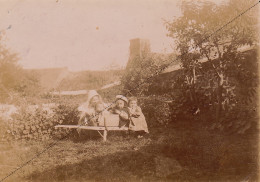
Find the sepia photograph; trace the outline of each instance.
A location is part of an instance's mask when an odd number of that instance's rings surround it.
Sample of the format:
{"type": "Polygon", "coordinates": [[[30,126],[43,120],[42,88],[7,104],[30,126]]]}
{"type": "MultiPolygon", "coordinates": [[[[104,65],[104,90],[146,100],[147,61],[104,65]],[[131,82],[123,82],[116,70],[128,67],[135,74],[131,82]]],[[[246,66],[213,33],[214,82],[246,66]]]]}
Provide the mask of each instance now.
{"type": "Polygon", "coordinates": [[[0,182],[165,182],[260,182],[259,153],[260,136],[259,117],[259,76],[260,0],[62,0],[0,0],[0,182]]]}

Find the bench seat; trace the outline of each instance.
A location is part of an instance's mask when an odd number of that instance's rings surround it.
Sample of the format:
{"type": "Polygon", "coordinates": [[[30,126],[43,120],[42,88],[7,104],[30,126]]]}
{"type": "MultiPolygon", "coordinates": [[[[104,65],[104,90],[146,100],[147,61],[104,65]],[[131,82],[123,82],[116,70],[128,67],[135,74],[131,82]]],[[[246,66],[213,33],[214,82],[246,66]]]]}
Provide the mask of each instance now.
{"type": "Polygon", "coordinates": [[[104,127],[106,126],[89,126],[73,125],[56,125],[55,128],[64,128],[77,129],[94,130],[95,130],[100,134],[104,141],[108,140],[107,139],[107,132],[110,131],[126,131],[130,129],[127,127],[110,126],[104,127]],[[100,133],[100,131],[103,131],[103,134],[100,133]]]}

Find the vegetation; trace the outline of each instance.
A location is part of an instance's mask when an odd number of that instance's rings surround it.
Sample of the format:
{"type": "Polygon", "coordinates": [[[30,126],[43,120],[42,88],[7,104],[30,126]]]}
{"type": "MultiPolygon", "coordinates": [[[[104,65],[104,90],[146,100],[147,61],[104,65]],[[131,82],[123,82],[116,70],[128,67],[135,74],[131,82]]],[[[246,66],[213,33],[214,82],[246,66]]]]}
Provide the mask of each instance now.
{"type": "Polygon", "coordinates": [[[92,72],[83,72],[67,78],[59,85],[59,89],[92,89],[122,77],[122,85],[99,91],[106,102],[113,102],[116,94],[122,94],[138,96],[138,105],[140,105],[147,120],[150,134],[141,139],[137,139],[133,134],[129,136],[122,132],[109,132],[108,142],[102,142],[99,135],[94,135],[92,139],[86,138],[82,142],[73,137],[76,131],[62,130],[55,130],[53,126],[57,124],[75,124],[78,119],[77,105],[84,100],[84,96],[69,96],[64,98],[48,96],[42,98],[37,95],[39,84],[37,77],[26,75],[17,64],[17,56],[0,44],[0,85],[2,90],[1,99],[14,97],[15,93],[21,98],[36,95],[34,102],[40,107],[30,112],[27,101],[21,103],[21,111],[13,116],[12,120],[0,121],[1,146],[0,167],[0,179],[5,176],[30,159],[35,155],[40,153],[53,142],[57,143],[29,164],[12,175],[7,180],[11,181],[15,179],[26,181],[84,181],[88,180],[103,181],[257,181],[258,159],[259,152],[257,143],[259,139],[257,124],[258,119],[257,110],[257,92],[258,82],[257,63],[258,55],[255,47],[258,40],[256,33],[256,13],[254,8],[216,34],[214,32],[226,22],[254,3],[253,1],[243,2],[234,0],[218,6],[212,3],[201,1],[197,3],[185,1],[181,3],[182,16],[167,23],[168,36],[174,38],[180,57],[173,54],[164,56],[143,51],[142,57],[135,57],[122,76],[122,71],[92,72]],[[178,172],[173,172],[164,176],[158,174],[158,168],[162,167],[166,171],[167,167],[158,165],[157,158],[166,158],[166,161],[175,160],[180,163],[182,170],[178,172]],[[172,62],[175,64],[180,63],[181,69],[165,74],[157,75],[161,69],[172,62]],[[56,103],[49,111],[42,107],[44,102],[49,103],[56,103]],[[245,46],[251,47],[246,51],[238,51],[245,46]],[[70,133],[69,137],[62,137],[70,133]]]}
{"type": "MultiPolygon", "coordinates": [[[[137,139],[131,135],[129,138],[123,137],[121,133],[110,133],[108,137],[108,141],[104,143],[98,134],[96,139],[74,142],[70,140],[59,141],[56,145],[16,173],[5,180],[8,181],[88,181],[176,181],[229,181],[233,182],[246,180],[253,181],[257,181],[257,145],[257,137],[246,135],[241,139],[236,136],[232,136],[206,130],[203,124],[195,122],[188,124],[184,120],[178,124],[175,123],[174,127],[160,128],[151,128],[149,138],[137,139]],[[157,168],[161,166],[156,163],[157,157],[164,157],[169,160],[173,159],[178,160],[184,170],[164,176],[157,175],[157,168]]],[[[25,142],[13,142],[6,145],[0,144],[2,155],[0,156],[1,164],[0,178],[4,176],[26,161],[32,158],[36,153],[40,152],[52,142],[52,140],[40,142],[35,141],[25,142]]]]}
{"type": "Polygon", "coordinates": [[[219,31],[215,32],[217,30],[227,22],[253,4],[253,1],[239,3],[235,0],[232,0],[228,3],[219,5],[209,2],[200,1],[199,3],[191,1],[183,1],[181,4],[182,15],[172,21],[165,23],[168,31],[168,36],[173,38],[179,54],[176,61],[176,56],[167,57],[166,59],[155,57],[155,55],[144,51],[142,57],[138,57],[132,60],[130,67],[126,72],[123,78],[124,89],[134,95],[144,95],[148,96],[157,95],[164,95],[171,103],[172,120],[184,119],[184,117],[194,120],[207,119],[212,125],[212,129],[216,128],[233,132],[244,133],[251,128],[256,129],[258,118],[256,110],[257,106],[257,91],[258,85],[257,60],[258,58],[256,45],[258,41],[257,32],[257,9],[253,9],[219,31]],[[180,62],[181,69],[165,75],[155,76],[163,68],[171,63],[170,65],[180,62]]]}
{"type": "Polygon", "coordinates": [[[181,61],[182,71],[177,84],[182,86],[182,90],[185,91],[184,100],[188,100],[188,104],[194,106],[199,111],[211,110],[210,114],[217,117],[214,118],[219,128],[223,129],[226,123],[230,127],[232,126],[237,128],[239,133],[243,133],[253,125],[250,120],[240,126],[242,120],[248,119],[242,116],[241,109],[247,112],[251,112],[248,110],[254,110],[256,106],[256,93],[258,80],[257,73],[257,54],[253,51],[248,54],[242,53],[238,49],[256,45],[258,41],[257,32],[257,9],[253,9],[229,24],[228,26],[215,33],[219,28],[243,11],[245,7],[251,7],[254,1],[241,2],[236,0],[231,0],[229,3],[218,6],[213,3],[207,2],[202,2],[198,3],[192,2],[183,2],[181,6],[183,15],[171,22],[167,22],[167,28],[169,32],[168,36],[175,38],[178,50],[181,54],[180,59],[181,61]],[[227,122],[227,118],[233,120],[234,114],[241,120],[227,122]],[[202,64],[201,59],[204,59],[207,63],[202,64]]]}
{"type": "Polygon", "coordinates": [[[21,68],[17,62],[18,62],[18,55],[14,53],[13,53],[4,45],[2,41],[3,37],[3,34],[4,33],[0,34],[0,102],[14,102],[18,97],[33,96],[38,95],[38,94],[41,90],[39,83],[39,79],[38,75],[30,73],[28,73],[21,68]]]}
{"type": "Polygon", "coordinates": [[[128,64],[129,68],[125,72],[122,78],[123,91],[124,95],[136,95],[140,96],[149,95],[150,92],[149,87],[153,85],[154,84],[153,80],[155,76],[159,74],[161,69],[170,63],[170,61],[175,59],[176,56],[173,54],[166,55],[154,54],[149,52],[145,50],[143,50],[142,55],[142,57],[136,56],[131,61],[130,59],[128,64]]]}
{"type": "Polygon", "coordinates": [[[66,103],[62,103],[51,106],[45,107],[42,105],[34,105],[37,107],[32,107],[33,105],[29,106],[24,105],[19,111],[12,116],[12,119],[5,121],[0,120],[2,128],[0,133],[3,141],[5,140],[9,141],[14,140],[20,140],[24,141],[29,140],[39,140],[41,141],[51,139],[57,139],[61,138],[71,132],[70,130],[55,129],[54,126],[60,124],[77,124],[78,116],[77,105],[70,104],[66,103]]]}

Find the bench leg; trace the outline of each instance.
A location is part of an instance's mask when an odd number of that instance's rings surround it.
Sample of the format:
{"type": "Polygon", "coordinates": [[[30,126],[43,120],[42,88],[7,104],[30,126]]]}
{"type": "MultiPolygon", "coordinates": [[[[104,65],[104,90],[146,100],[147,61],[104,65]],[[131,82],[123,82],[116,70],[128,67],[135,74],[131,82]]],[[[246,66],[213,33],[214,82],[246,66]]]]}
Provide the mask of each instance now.
{"type": "Polygon", "coordinates": [[[83,139],[82,130],[83,129],[77,129],[78,136],[79,140],[82,140],[83,139]]]}
{"type": "Polygon", "coordinates": [[[106,141],[107,139],[107,130],[104,130],[103,136],[103,140],[106,141]]]}

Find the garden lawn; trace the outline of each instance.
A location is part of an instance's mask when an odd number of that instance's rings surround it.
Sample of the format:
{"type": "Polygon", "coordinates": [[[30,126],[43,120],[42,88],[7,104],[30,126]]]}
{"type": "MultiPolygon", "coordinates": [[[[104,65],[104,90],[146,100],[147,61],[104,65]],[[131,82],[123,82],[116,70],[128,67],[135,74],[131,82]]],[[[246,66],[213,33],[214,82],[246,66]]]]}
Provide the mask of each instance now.
{"type": "MultiPolygon", "coordinates": [[[[27,165],[16,172],[4,181],[240,181],[244,180],[257,181],[257,162],[258,158],[257,137],[256,133],[241,136],[239,135],[229,135],[209,130],[201,124],[184,123],[181,125],[173,127],[151,129],[149,136],[139,139],[132,135],[128,136],[123,133],[114,132],[108,136],[108,141],[104,142],[99,138],[95,138],[91,140],[75,141],[71,139],[60,141],[57,144],[27,165]],[[161,157],[178,161],[182,167],[181,171],[164,176],[158,175],[155,170],[159,167],[155,159],[161,157]]],[[[40,152],[52,142],[58,142],[56,140],[41,142],[23,142],[1,143],[0,168],[0,175],[1,179],[20,165],[29,160],[37,153],[40,152]]]]}

